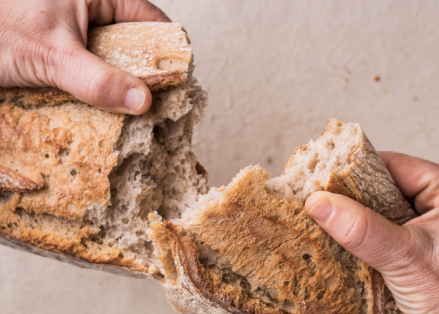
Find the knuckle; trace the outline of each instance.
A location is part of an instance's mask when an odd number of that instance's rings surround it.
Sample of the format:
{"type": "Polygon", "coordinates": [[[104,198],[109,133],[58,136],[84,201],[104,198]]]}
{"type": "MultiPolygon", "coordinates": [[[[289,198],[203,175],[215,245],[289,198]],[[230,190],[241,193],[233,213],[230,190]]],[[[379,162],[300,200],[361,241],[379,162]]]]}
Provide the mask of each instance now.
{"type": "Polygon", "coordinates": [[[47,77],[51,84],[51,85],[59,87],[64,90],[63,82],[63,78],[68,75],[71,75],[71,67],[74,57],[75,51],[70,50],[62,48],[54,47],[44,48],[44,62],[47,73],[47,77]]]}
{"type": "Polygon", "coordinates": [[[52,54],[53,47],[44,41],[40,41],[33,39],[21,40],[13,46],[11,51],[13,55],[15,72],[26,81],[26,85],[30,85],[31,81],[38,85],[42,82],[48,85],[51,85],[48,78],[48,69],[46,65],[45,60],[49,54],[52,54]]]}
{"type": "Polygon", "coordinates": [[[115,84],[116,78],[116,70],[110,66],[100,70],[96,73],[93,76],[88,87],[88,95],[90,95],[92,100],[95,104],[104,103],[108,102],[113,90],[117,88],[117,84],[115,84]]]}
{"type": "Polygon", "coordinates": [[[26,47],[24,47],[22,51],[25,55],[20,58],[25,59],[30,58],[34,74],[37,80],[44,82],[49,85],[59,87],[63,73],[65,73],[69,61],[73,52],[58,47],[58,46],[44,40],[40,41],[31,40],[27,43],[26,47]]]}

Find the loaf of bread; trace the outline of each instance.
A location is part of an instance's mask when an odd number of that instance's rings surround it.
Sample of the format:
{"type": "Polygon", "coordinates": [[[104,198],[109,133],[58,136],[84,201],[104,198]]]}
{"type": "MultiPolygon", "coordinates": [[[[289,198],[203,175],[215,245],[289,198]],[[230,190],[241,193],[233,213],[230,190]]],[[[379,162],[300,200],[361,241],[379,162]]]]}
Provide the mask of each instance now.
{"type": "Polygon", "coordinates": [[[162,283],[173,306],[182,313],[399,313],[379,273],[346,251],[322,230],[303,210],[305,200],[312,192],[324,190],[349,196],[399,224],[417,216],[396,186],[384,164],[359,126],[332,120],[320,138],[296,149],[280,176],[270,180],[266,171],[258,166],[250,166],[242,170],[228,186],[208,190],[206,173],[191,151],[192,128],[201,118],[207,97],[193,78],[192,54],[185,33],[178,24],[147,23],[127,23],[96,29],[90,32],[88,49],[109,62],[141,78],[153,91],[153,106],[144,116],[129,116],[105,112],[83,103],[66,93],[53,89],[7,89],[0,92],[0,243],[82,266],[130,276],[154,278],[162,283]]]}
{"type": "Polygon", "coordinates": [[[161,267],[154,256],[154,248],[147,234],[149,213],[157,212],[167,219],[176,218],[202,194],[207,191],[206,172],[197,162],[191,150],[192,127],[200,120],[207,97],[193,78],[192,52],[185,32],[179,24],[165,23],[126,23],[93,29],[89,32],[88,49],[100,57],[142,79],[152,91],[153,103],[149,112],[141,116],[130,116],[106,112],[81,102],[69,94],[52,88],[43,89],[17,88],[0,90],[0,241],[4,244],[25,249],[44,256],[48,256],[82,266],[100,269],[128,275],[154,277],[161,275],[161,267]]]}

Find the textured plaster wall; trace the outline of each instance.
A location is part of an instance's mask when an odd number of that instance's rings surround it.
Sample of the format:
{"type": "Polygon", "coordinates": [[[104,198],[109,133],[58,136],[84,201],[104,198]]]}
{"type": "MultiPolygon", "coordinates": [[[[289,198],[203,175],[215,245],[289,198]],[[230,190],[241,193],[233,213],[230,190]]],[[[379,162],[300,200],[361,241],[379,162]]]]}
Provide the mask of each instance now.
{"type": "MultiPolygon", "coordinates": [[[[174,20],[182,23],[188,31],[196,58],[196,74],[202,86],[209,92],[210,100],[205,119],[197,126],[194,141],[195,150],[200,160],[208,170],[212,186],[227,184],[240,169],[250,164],[259,164],[265,167],[272,176],[279,174],[288,157],[296,147],[319,135],[331,117],[350,122],[359,122],[377,149],[400,151],[439,162],[439,18],[439,3],[435,1],[356,1],[264,0],[153,0],[174,20]]],[[[0,247],[0,313],[108,313],[173,313],[158,285],[151,281],[125,278],[89,270],[84,270],[50,260],[0,247]]]]}

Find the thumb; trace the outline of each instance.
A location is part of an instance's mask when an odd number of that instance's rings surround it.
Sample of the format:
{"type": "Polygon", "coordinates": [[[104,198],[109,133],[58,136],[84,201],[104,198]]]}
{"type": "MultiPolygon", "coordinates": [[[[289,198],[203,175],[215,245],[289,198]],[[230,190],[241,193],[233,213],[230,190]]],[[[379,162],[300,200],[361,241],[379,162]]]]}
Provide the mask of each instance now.
{"type": "Polygon", "coordinates": [[[108,111],[130,114],[142,114],[146,112],[151,105],[151,94],[147,86],[141,81],[132,75],[115,67],[89,52],[81,45],[76,49],[57,53],[55,66],[51,67],[51,76],[53,81],[53,85],[72,94],[79,99],[89,104],[108,111]]]}
{"type": "Polygon", "coordinates": [[[326,192],[318,192],[311,195],[307,200],[305,206],[306,212],[337,242],[350,252],[380,272],[391,272],[408,266],[401,263],[407,263],[407,256],[410,254],[409,249],[411,246],[412,238],[409,229],[394,224],[374,211],[347,197],[326,192]]]}

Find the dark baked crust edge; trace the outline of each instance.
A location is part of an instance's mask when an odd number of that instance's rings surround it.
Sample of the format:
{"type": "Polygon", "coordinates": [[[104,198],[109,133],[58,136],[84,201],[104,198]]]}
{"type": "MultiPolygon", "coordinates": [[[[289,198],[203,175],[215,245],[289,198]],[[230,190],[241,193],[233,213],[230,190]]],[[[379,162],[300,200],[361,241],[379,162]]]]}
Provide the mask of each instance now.
{"type": "Polygon", "coordinates": [[[75,255],[64,252],[55,251],[51,251],[40,248],[35,245],[23,242],[19,240],[8,237],[4,235],[0,235],[0,244],[3,245],[26,252],[30,252],[37,255],[53,259],[70,264],[83,268],[91,269],[108,272],[118,275],[120,275],[137,278],[152,278],[149,274],[142,272],[132,270],[128,268],[115,265],[92,262],[86,260],[75,255]]]}
{"type": "MultiPolygon", "coordinates": [[[[0,88],[0,104],[6,102],[25,107],[29,106],[48,105],[57,105],[72,101],[81,101],[69,93],[53,87],[36,88],[26,87],[13,87],[11,88],[0,88]]],[[[137,78],[145,83],[151,91],[156,91],[165,89],[171,86],[179,85],[185,81],[183,74],[177,70],[160,73],[157,73],[146,76],[141,76],[137,78]]]]}

